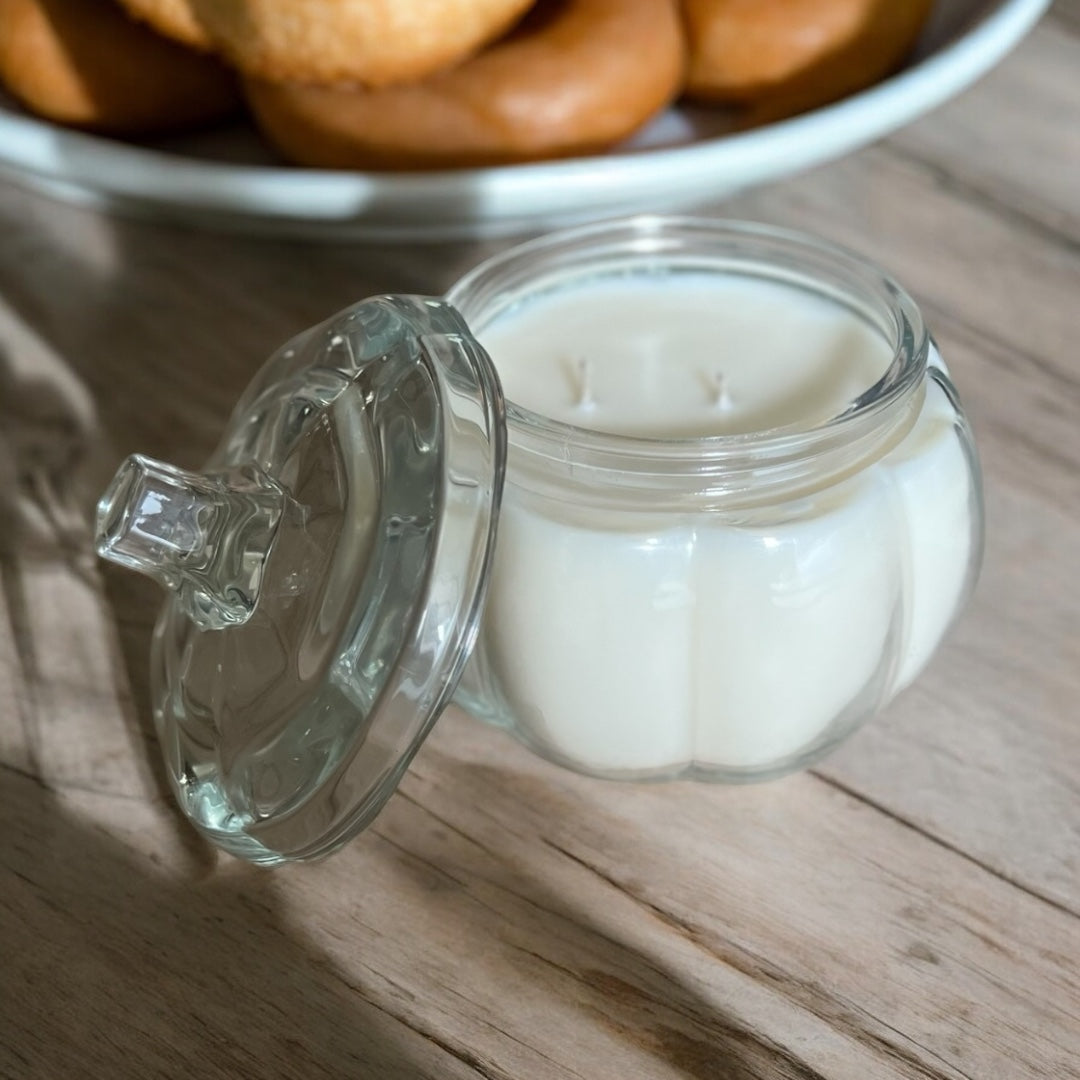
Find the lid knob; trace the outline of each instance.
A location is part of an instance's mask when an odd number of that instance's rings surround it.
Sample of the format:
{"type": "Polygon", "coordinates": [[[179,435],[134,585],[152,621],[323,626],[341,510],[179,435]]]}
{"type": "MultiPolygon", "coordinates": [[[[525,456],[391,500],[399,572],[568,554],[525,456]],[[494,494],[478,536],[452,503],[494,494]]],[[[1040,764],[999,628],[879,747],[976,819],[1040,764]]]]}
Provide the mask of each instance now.
{"type": "Polygon", "coordinates": [[[264,568],[288,495],[254,463],[205,474],[192,473],[140,455],[132,455],[123,463],[97,506],[96,549],[102,557],[150,576],[175,593],[182,611],[201,629],[212,630],[246,622],[256,604],[264,568]]]}

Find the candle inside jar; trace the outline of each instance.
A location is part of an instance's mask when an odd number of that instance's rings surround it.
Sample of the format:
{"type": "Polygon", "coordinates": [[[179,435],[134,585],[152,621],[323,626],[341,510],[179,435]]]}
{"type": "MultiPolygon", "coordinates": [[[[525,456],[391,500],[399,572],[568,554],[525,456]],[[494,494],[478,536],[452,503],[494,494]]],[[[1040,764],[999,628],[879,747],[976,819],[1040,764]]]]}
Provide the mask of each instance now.
{"type": "Polygon", "coordinates": [[[792,288],[751,279],[680,275],[601,280],[584,288],[548,293],[508,312],[483,331],[480,338],[496,364],[508,400],[550,418],[607,433],[657,438],[744,434],[793,425],[815,426],[838,414],[886,373],[893,351],[878,333],[840,306],[792,288]]]}
{"type": "MultiPolygon", "coordinates": [[[[786,770],[881,706],[925,664],[959,605],[971,560],[970,465],[956,436],[955,409],[941,386],[929,379],[918,422],[885,461],[855,464],[848,478],[737,509],[660,508],[640,493],[601,506],[533,484],[518,468],[513,433],[496,556],[482,633],[483,674],[502,703],[492,717],[516,716],[518,733],[554,759],[605,775],[671,776],[695,771],[739,777],[786,770]]],[[[637,275],[586,281],[521,302],[478,330],[512,402],[544,416],[597,431],[650,438],[740,435],[794,426],[809,430],[842,413],[887,372],[894,350],[882,333],[842,305],[791,285],[732,275],[637,275]]]]}

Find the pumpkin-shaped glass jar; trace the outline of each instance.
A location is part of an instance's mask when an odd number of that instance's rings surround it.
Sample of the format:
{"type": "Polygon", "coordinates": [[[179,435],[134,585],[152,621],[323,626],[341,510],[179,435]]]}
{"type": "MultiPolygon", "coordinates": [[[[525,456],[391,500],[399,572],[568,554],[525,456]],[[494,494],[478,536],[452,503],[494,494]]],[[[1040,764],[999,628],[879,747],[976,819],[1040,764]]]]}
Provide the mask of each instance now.
{"type": "Polygon", "coordinates": [[[887,703],[922,670],[973,586],[982,551],[983,516],[977,454],[955,390],[913,300],[875,267],[821,242],[763,227],[689,220],[614,223],[549,237],[495,257],[466,276],[447,296],[493,356],[507,389],[508,469],[486,615],[462,695],[471,710],[507,728],[543,755],[579,770],[612,777],[740,780],[768,777],[810,764],[887,703]],[[556,362],[538,389],[536,364],[590,350],[619,369],[607,378],[614,416],[600,416],[603,369],[594,373],[585,401],[572,364],[561,401],[556,362]],[[726,372],[728,410],[714,410],[709,374],[726,372]],[[547,406],[544,414],[515,403],[514,381],[547,406]],[[671,383],[702,375],[681,397],[671,383]],[[519,373],[515,349],[524,350],[532,370],[519,373]],[[650,383],[650,364],[662,370],[662,386],[650,383]]]}

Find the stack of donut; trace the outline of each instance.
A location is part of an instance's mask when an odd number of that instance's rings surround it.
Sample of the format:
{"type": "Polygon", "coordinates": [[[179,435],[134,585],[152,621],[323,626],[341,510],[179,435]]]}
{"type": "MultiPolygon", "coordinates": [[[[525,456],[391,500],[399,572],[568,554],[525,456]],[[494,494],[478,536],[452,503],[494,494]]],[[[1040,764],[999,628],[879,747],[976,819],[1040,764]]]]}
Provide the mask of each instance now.
{"type": "Polygon", "coordinates": [[[56,122],[119,136],[140,136],[210,124],[247,107],[270,144],[297,164],[328,168],[415,169],[487,165],[584,154],[619,144],[677,98],[744,107],[761,120],[787,116],[838,99],[888,75],[910,50],[934,0],[0,0],[0,83],[31,111],[56,122]]]}

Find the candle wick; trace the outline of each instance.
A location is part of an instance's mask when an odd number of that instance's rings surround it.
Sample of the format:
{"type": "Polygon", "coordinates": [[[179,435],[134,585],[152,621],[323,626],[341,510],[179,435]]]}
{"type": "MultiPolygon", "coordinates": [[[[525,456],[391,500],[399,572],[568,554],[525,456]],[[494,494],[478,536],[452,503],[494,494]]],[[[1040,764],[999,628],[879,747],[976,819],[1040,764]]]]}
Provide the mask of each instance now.
{"type": "Polygon", "coordinates": [[[715,372],[712,379],[713,391],[713,403],[715,408],[725,411],[731,408],[732,404],[731,398],[728,389],[727,380],[723,372],[715,372]]]}
{"type": "Polygon", "coordinates": [[[592,390],[592,366],[587,358],[579,358],[577,362],[577,377],[578,396],[576,404],[579,408],[588,410],[595,406],[592,390]]]}

